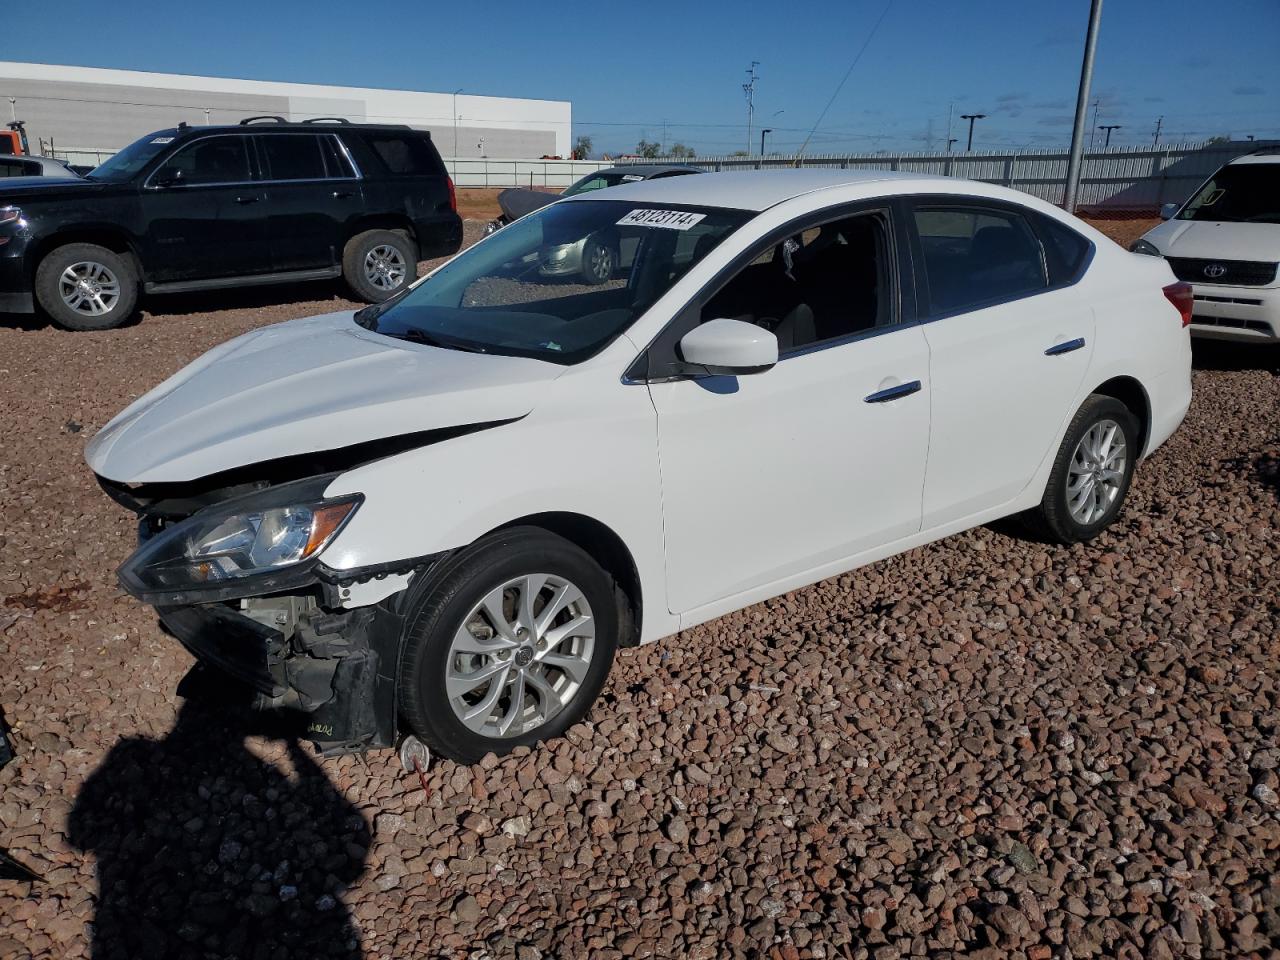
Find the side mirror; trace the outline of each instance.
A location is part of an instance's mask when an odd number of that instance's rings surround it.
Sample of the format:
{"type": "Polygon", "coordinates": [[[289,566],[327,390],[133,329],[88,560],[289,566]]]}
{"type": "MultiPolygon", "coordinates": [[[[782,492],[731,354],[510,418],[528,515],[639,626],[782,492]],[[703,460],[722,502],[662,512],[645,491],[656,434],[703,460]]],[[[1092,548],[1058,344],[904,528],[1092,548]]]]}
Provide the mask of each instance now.
{"type": "Polygon", "coordinates": [[[1170,220],[1176,215],[1180,207],[1179,203],[1164,203],[1160,209],[1160,215],[1162,220],[1170,220]]]}
{"type": "Polygon", "coordinates": [[[155,185],[161,187],[172,187],[182,185],[185,179],[184,171],[180,168],[176,167],[165,167],[160,169],[155,176],[154,181],[155,185]]]}
{"type": "Polygon", "coordinates": [[[774,366],[778,360],[778,343],[775,334],[761,327],[744,321],[731,319],[714,319],[696,327],[684,336],[679,343],[681,356],[686,364],[704,368],[709,375],[737,376],[763,372],[774,366]]]}

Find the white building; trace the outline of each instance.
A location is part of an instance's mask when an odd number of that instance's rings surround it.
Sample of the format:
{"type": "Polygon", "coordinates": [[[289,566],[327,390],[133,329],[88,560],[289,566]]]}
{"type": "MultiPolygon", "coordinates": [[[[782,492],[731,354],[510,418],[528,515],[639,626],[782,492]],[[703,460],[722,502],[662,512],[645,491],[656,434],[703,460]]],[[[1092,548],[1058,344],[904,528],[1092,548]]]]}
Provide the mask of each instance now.
{"type": "Polygon", "coordinates": [[[570,102],[234,79],[0,61],[0,125],[15,117],[25,122],[32,152],[56,150],[60,154],[112,153],[147,133],[185,121],[190,124],[233,124],[250,115],[275,115],[290,120],[337,116],[356,122],[405,124],[430,131],[440,153],[447,158],[570,156],[571,148],[571,106],[570,102]]]}

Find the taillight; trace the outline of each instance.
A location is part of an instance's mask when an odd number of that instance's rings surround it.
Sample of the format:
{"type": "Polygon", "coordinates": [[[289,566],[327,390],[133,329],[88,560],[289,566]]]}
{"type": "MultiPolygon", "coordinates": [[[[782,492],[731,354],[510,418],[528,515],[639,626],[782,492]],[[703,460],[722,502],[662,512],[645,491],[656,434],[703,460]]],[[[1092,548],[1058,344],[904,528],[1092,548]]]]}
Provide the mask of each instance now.
{"type": "Polygon", "coordinates": [[[457,213],[457,202],[455,185],[452,178],[447,178],[450,208],[453,212],[457,213]]]}
{"type": "Polygon", "coordinates": [[[1167,299],[1178,311],[1184,328],[1192,323],[1194,300],[1193,287],[1188,283],[1179,281],[1164,287],[1163,292],[1167,299]]]}

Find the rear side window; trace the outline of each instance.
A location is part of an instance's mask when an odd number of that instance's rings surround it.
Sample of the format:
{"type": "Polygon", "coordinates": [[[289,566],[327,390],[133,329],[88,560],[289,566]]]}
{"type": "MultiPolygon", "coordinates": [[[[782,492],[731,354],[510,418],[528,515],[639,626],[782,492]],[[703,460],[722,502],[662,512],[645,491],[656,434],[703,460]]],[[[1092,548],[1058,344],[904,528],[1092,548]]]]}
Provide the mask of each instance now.
{"type": "Polygon", "coordinates": [[[1091,249],[1090,242],[1074,230],[1050,217],[1036,214],[1033,220],[1043,243],[1050,286],[1056,286],[1072,282],[1079,276],[1091,249]]]}
{"type": "Polygon", "coordinates": [[[36,175],[41,173],[40,169],[34,164],[25,161],[0,159],[0,177],[16,177],[36,175]]]}
{"type": "Polygon", "coordinates": [[[362,134],[364,140],[386,173],[405,176],[444,175],[443,164],[433,146],[425,137],[409,132],[368,132],[362,134]]]}
{"type": "Polygon", "coordinates": [[[1025,218],[1013,212],[988,208],[930,206],[915,209],[914,219],[923,256],[931,315],[953,313],[1038,292],[1047,288],[1048,283],[1041,244],[1025,218]]]}
{"type": "Polygon", "coordinates": [[[273,180],[298,180],[321,179],[326,177],[325,161],[321,149],[321,137],[309,134],[276,134],[258,137],[266,167],[266,176],[273,180]]]}

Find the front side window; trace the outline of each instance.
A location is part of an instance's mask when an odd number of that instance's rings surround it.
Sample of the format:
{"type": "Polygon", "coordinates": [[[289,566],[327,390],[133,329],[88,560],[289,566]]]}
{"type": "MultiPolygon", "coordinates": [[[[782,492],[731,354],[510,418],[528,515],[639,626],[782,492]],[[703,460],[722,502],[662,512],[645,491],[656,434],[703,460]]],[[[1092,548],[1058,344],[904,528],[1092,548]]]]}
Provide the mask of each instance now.
{"type": "Polygon", "coordinates": [[[153,178],[154,182],[181,185],[233,184],[252,180],[248,150],[248,138],[241,136],[221,136],[200,139],[181,149],[163,165],[153,178]]]}
{"type": "Polygon", "coordinates": [[[326,177],[326,169],[319,136],[308,134],[275,134],[259,137],[258,141],[266,168],[264,173],[270,180],[307,180],[322,179],[326,177]]]}
{"type": "Polygon", "coordinates": [[[933,206],[915,209],[914,220],[923,256],[930,310],[933,315],[959,312],[1041,291],[1048,287],[1043,254],[1038,238],[1022,216],[1005,210],[933,206]]]}
{"type": "Polygon", "coordinates": [[[1280,223],[1280,163],[1239,163],[1223,167],[1207,182],[1178,215],[1178,219],[1207,221],[1280,223]]]}
{"type": "Polygon", "coordinates": [[[774,333],[783,352],[839,339],[893,323],[889,234],[887,214],[873,211],[807,229],[770,246],[715,293],[701,308],[701,322],[724,317],[758,324],[774,333]]]}
{"type": "Polygon", "coordinates": [[[613,340],[697,263],[753,215],[743,211],[604,200],[585,200],[554,204],[518,220],[463,253],[400,298],[360,311],[356,322],[379,333],[459,350],[532,357],[562,364],[581,363],[613,340]]]}

